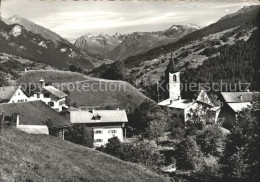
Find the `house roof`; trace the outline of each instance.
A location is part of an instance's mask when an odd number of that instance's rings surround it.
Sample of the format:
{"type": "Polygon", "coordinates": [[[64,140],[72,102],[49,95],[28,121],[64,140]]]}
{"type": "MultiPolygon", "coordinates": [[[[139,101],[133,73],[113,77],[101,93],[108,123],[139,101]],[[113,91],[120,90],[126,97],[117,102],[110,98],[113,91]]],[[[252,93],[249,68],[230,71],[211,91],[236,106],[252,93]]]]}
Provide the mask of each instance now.
{"type": "Polygon", "coordinates": [[[232,104],[232,102],[236,103],[247,102],[251,102],[252,100],[253,92],[221,92],[221,94],[226,102],[229,103],[231,102],[232,104]]]}
{"type": "Polygon", "coordinates": [[[180,99],[176,100],[168,99],[163,101],[159,103],[158,104],[158,105],[163,106],[169,107],[173,108],[184,109],[194,104],[194,102],[186,99],[180,99]]]}
{"type": "Polygon", "coordinates": [[[208,105],[214,107],[214,105],[207,94],[204,90],[201,90],[196,100],[197,101],[199,101],[200,102],[208,105]]]}
{"type": "Polygon", "coordinates": [[[46,125],[46,120],[47,122],[50,118],[52,122],[53,120],[53,127],[57,128],[61,128],[66,127],[71,125],[71,124],[55,111],[43,102],[41,101],[29,101],[31,102],[13,103],[8,103],[0,104],[0,107],[6,116],[12,116],[12,115],[17,113],[19,114],[20,122],[21,125],[46,125]]]}
{"type": "Polygon", "coordinates": [[[42,89],[52,94],[58,98],[61,99],[62,98],[66,98],[64,97],[69,96],[67,94],[59,90],[52,86],[46,86],[42,89]]]}
{"type": "Polygon", "coordinates": [[[252,104],[249,102],[244,102],[242,103],[228,103],[228,104],[233,111],[235,112],[239,112],[243,110],[245,108],[246,108],[252,104]]]}
{"type": "Polygon", "coordinates": [[[19,86],[3,86],[5,87],[0,87],[0,100],[10,100],[11,98],[19,88],[19,86]]]}
{"type": "Polygon", "coordinates": [[[127,115],[125,110],[93,110],[92,112],[88,111],[71,111],[70,114],[70,122],[73,123],[105,123],[124,122],[128,122],[127,115]]]}

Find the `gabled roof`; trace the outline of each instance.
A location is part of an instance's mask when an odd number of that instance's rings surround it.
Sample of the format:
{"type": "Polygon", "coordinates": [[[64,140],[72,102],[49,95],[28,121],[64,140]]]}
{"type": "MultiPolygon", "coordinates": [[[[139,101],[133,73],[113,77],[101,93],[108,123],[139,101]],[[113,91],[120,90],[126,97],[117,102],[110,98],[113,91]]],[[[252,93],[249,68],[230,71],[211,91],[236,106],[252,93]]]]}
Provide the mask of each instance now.
{"type": "Polygon", "coordinates": [[[169,107],[171,108],[184,109],[194,104],[194,102],[189,100],[183,99],[171,100],[173,99],[168,99],[163,101],[159,103],[158,104],[158,105],[163,106],[169,107]]]}
{"type": "Polygon", "coordinates": [[[222,97],[224,98],[225,102],[229,103],[232,102],[240,103],[241,102],[251,102],[252,100],[253,92],[221,92],[222,97]]]}
{"type": "Polygon", "coordinates": [[[201,90],[196,100],[197,101],[208,105],[214,107],[214,105],[210,99],[207,93],[203,90],[201,90]]]}
{"type": "Polygon", "coordinates": [[[3,86],[5,87],[0,87],[0,101],[3,100],[7,100],[8,102],[11,98],[19,88],[19,86],[3,86]]]}
{"type": "Polygon", "coordinates": [[[52,86],[45,86],[43,89],[43,90],[48,92],[52,94],[58,98],[61,99],[62,98],[66,98],[64,97],[69,96],[67,94],[59,90],[52,86]]]}
{"type": "Polygon", "coordinates": [[[174,64],[173,60],[171,59],[168,65],[167,64],[166,72],[170,73],[174,73],[178,72],[178,71],[175,65],[174,64]]]}
{"type": "Polygon", "coordinates": [[[53,121],[53,127],[57,128],[61,128],[66,127],[71,125],[71,124],[56,112],[43,102],[41,101],[29,101],[31,102],[13,103],[8,103],[0,104],[0,107],[6,116],[11,116],[16,113],[19,114],[20,122],[21,125],[46,125],[46,121],[50,120],[53,121]]]}
{"type": "Polygon", "coordinates": [[[128,122],[127,115],[125,110],[93,110],[92,112],[88,111],[71,111],[70,114],[70,122],[73,123],[105,123],[124,122],[128,122]],[[96,118],[101,118],[97,120],[96,118]],[[98,116],[100,117],[95,117],[98,116]]]}
{"type": "Polygon", "coordinates": [[[244,102],[242,103],[228,103],[228,104],[233,111],[235,112],[239,112],[243,110],[245,108],[246,108],[252,104],[249,102],[244,102]]]}

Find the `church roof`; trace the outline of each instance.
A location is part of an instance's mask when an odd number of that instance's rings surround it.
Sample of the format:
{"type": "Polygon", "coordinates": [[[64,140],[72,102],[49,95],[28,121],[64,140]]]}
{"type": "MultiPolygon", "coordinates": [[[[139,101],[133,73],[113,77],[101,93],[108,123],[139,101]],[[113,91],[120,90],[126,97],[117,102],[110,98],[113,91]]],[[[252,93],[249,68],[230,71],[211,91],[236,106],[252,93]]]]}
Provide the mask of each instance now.
{"type": "Polygon", "coordinates": [[[178,72],[177,67],[176,69],[176,64],[175,66],[172,58],[167,66],[166,71],[170,73],[173,73],[178,72]]]}

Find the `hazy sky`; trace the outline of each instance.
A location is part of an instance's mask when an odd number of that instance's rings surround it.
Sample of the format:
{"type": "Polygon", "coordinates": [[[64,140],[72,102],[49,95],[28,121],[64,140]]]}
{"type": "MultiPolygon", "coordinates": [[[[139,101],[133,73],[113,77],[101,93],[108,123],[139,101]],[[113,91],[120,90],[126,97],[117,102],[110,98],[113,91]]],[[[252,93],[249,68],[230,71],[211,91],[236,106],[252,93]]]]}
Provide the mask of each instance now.
{"type": "Polygon", "coordinates": [[[255,0],[251,0],[209,1],[142,1],[123,1],[76,1],[68,0],[64,1],[58,0],[55,1],[51,0],[39,1],[41,0],[2,0],[2,5],[1,9],[2,15],[5,18],[15,15],[22,16],[59,34],[64,37],[71,38],[80,36],[84,34],[89,33],[96,35],[102,33],[114,34],[115,32],[124,33],[130,33],[136,31],[151,31],[164,30],[174,24],[184,25],[189,23],[193,23],[203,27],[216,21],[226,14],[235,12],[244,6],[259,4],[259,1],[255,0]]]}

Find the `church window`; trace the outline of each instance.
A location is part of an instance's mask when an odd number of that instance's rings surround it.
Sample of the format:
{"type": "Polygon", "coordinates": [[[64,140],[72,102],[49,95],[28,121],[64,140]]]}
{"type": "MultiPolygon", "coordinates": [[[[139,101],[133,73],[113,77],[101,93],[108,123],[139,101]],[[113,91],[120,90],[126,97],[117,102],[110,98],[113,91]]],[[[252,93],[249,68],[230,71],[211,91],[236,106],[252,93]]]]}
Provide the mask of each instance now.
{"type": "Polygon", "coordinates": [[[173,76],[173,81],[176,82],[177,80],[175,73],[173,76]]]}

